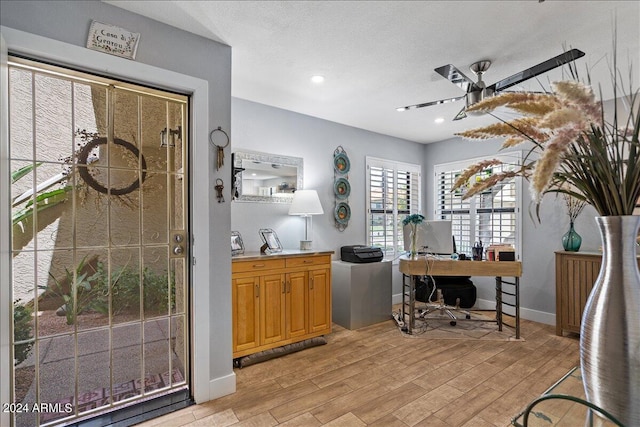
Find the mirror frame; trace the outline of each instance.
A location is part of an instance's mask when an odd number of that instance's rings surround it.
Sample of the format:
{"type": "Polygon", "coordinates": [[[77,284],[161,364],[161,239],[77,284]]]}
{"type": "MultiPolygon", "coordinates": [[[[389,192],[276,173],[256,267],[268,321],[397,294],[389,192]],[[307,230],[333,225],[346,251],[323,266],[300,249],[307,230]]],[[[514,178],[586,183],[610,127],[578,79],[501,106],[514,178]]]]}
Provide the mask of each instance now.
{"type": "Polygon", "coordinates": [[[232,182],[233,188],[232,192],[234,201],[247,202],[284,203],[291,204],[293,197],[246,195],[242,195],[242,172],[245,170],[241,164],[245,160],[256,162],[275,164],[286,166],[292,166],[297,168],[297,174],[296,189],[303,189],[303,158],[265,153],[239,150],[232,154],[232,182]]]}

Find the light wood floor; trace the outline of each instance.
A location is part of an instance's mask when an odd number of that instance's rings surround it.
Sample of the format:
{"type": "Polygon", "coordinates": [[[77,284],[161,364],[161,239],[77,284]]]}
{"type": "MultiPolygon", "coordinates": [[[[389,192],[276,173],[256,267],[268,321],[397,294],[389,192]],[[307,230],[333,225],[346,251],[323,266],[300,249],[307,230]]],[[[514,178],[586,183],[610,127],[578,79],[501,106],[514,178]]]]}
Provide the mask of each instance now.
{"type": "Polygon", "coordinates": [[[142,424],[142,426],[315,426],[430,426],[459,426],[472,427],[509,426],[511,418],[579,362],[579,342],[577,337],[556,337],[554,327],[527,321],[522,322],[523,342],[468,340],[437,340],[403,337],[392,320],[355,331],[350,331],[335,325],[332,333],[327,336],[328,344],[236,370],[238,390],[235,394],[202,404],[192,406],[142,424]]]}

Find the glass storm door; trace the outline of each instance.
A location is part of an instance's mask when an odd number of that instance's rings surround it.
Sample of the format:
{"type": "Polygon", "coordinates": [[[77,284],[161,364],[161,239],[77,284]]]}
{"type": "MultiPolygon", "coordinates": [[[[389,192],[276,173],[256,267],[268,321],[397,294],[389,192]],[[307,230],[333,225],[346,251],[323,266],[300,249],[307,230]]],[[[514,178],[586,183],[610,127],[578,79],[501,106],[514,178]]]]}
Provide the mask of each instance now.
{"type": "Polygon", "coordinates": [[[161,396],[188,391],[189,356],[188,307],[188,225],[186,129],[188,97],[178,95],[10,57],[9,66],[9,116],[12,223],[11,283],[13,324],[12,343],[13,359],[12,380],[13,424],[17,426],[36,426],[74,423],[161,396]]]}

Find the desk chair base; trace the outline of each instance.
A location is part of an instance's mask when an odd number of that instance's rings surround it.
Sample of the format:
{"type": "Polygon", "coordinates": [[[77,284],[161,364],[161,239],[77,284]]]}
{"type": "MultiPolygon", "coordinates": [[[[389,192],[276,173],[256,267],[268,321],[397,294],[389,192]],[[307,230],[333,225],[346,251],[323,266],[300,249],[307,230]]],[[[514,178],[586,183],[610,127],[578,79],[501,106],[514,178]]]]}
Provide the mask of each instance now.
{"type": "MultiPolygon", "coordinates": [[[[456,326],[458,318],[454,315],[453,311],[457,311],[462,313],[465,315],[465,319],[471,319],[471,315],[469,311],[461,309],[459,305],[461,300],[457,297],[455,306],[450,306],[445,304],[442,298],[439,298],[439,301],[432,303],[427,303],[424,309],[421,308],[417,309],[419,319],[427,320],[427,316],[431,313],[439,311],[441,316],[447,315],[450,319],[450,326],[456,326]]],[[[440,297],[441,296],[440,291],[438,291],[440,297]]]]}

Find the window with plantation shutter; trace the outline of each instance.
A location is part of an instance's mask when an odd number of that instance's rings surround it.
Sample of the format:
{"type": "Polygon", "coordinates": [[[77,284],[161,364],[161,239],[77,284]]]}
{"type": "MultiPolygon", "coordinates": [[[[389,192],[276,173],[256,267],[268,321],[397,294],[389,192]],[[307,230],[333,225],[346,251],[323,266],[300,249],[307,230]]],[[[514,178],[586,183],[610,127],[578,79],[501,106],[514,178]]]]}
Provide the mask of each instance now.
{"type": "Polygon", "coordinates": [[[420,181],[421,169],[419,165],[408,164],[370,157],[366,157],[367,217],[367,245],[381,248],[386,259],[394,259],[403,252],[402,219],[411,214],[420,213],[420,181]]]}
{"type": "MultiPolygon", "coordinates": [[[[435,175],[434,179],[435,189],[435,219],[451,220],[458,253],[462,253],[471,256],[473,244],[480,241],[485,248],[492,244],[509,244],[514,246],[518,257],[520,253],[520,240],[521,218],[520,199],[521,189],[520,178],[512,178],[468,199],[463,200],[464,189],[450,191],[458,177],[466,168],[487,158],[439,165],[434,165],[435,175]]],[[[521,163],[521,155],[516,153],[506,155],[490,157],[499,159],[506,164],[491,167],[471,177],[470,181],[480,181],[487,178],[493,174],[516,168],[521,163]]]]}

